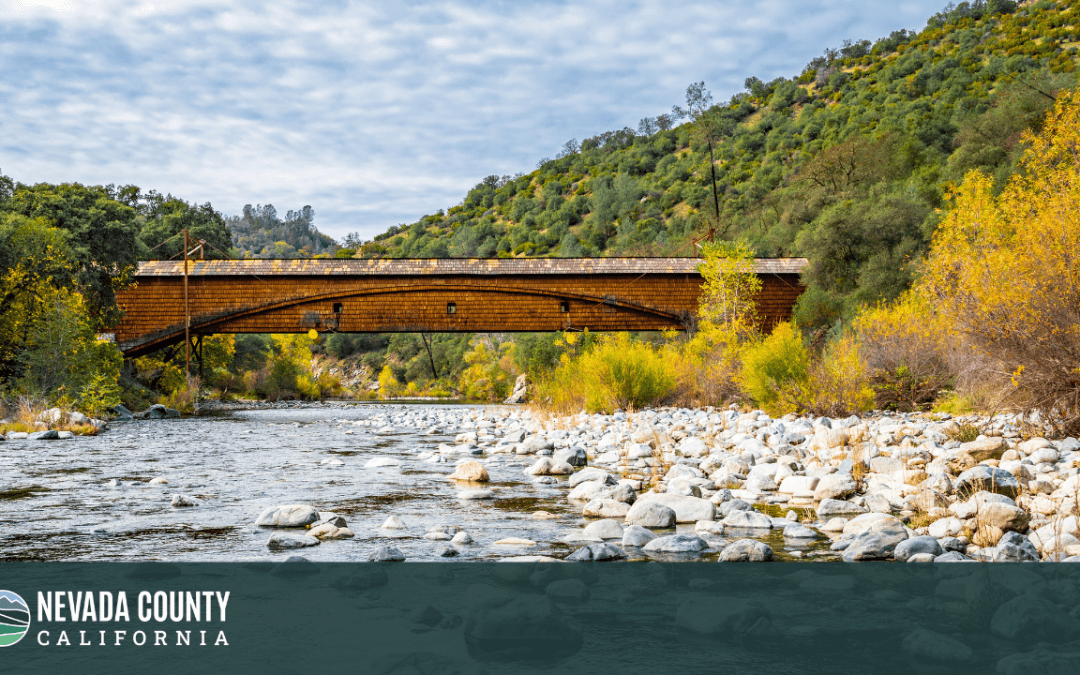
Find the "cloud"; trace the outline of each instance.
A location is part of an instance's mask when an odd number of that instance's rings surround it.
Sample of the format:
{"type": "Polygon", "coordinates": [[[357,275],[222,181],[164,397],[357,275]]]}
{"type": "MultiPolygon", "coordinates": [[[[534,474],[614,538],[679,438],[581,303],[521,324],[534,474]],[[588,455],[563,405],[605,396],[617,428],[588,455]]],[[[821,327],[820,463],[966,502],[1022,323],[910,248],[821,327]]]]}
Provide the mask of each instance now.
{"type": "Polygon", "coordinates": [[[750,74],[765,80],[798,74],[810,59],[847,38],[873,40],[899,28],[921,28],[941,2],[914,1],[873,7],[854,0],[747,0],[677,3],[656,1],[506,2],[212,2],[150,3],[109,0],[94,3],[22,2],[9,9],[0,30],[0,170],[22,182],[134,183],[237,214],[246,203],[274,203],[281,211],[312,204],[320,229],[338,237],[355,230],[369,236],[456,203],[485,175],[528,172],[540,157],[553,157],[565,141],[631,125],[681,102],[687,83],[704,80],[717,100],[727,100],[750,74]]]}

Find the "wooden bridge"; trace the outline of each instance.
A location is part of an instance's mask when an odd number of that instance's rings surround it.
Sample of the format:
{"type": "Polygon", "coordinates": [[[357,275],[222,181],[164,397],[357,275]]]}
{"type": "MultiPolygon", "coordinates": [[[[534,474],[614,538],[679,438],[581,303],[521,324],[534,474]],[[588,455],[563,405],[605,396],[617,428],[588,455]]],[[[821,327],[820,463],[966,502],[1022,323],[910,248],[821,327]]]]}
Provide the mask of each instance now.
{"type": "MultiPolygon", "coordinates": [[[[696,268],[701,258],[587,258],[579,259],[441,259],[188,261],[188,303],[193,337],[218,333],[378,332],[489,332],[582,330],[607,331],[685,329],[696,312],[702,279],[696,268]]],[[[115,329],[115,339],[126,357],[137,357],[185,340],[184,262],[155,261],[141,263],[134,286],[118,294],[124,318],[115,329]]],[[[756,270],[764,284],[758,300],[759,310],[769,324],[788,318],[803,288],[798,281],[806,259],[757,259],[756,270]]]]}

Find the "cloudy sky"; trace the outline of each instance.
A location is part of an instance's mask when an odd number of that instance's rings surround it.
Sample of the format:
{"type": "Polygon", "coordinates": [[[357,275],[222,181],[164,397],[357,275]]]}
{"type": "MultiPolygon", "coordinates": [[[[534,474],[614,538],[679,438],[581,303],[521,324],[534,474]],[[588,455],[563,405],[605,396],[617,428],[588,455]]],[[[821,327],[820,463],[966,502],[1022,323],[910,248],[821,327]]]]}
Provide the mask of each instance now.
{"type": "Polygon", "coordinates": [[[366,237],[457,203],[483,176],[533,171],[539,158],[554,157],[565,141],[631,125],[682,102],[687,84],[703,79],[717,100],[728,100],[751,74],[764,80],[796,76],[811,58],[847,39],[877,39],[898,28],[920,29],[944,0],[779,0],[506,2],[244,1],[6,0],[0,20],[0,171],[20,181],[136,184],[237,214],[245,204],[273,203],[279,212],[312,205],[318,228],[337,238],[356,230],[366,237]]]}

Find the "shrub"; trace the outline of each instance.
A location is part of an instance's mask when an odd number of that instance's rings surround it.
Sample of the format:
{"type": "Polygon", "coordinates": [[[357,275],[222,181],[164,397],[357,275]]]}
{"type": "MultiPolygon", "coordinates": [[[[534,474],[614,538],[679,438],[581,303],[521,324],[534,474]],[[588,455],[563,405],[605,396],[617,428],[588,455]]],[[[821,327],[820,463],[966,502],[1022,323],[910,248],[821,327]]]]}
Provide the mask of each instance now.
{"type": "Polygon", "coordinates": [[[822,416],[839,417],[868,410],[875,406],[875,391],[870,385],[870,375],[855,337],[848,333],[826,347],[820,358],[812,360],[801,401],[801,410],[822,416]]]}
{"type": "Polygon", "coordinates": [[[771,334],[755,344],[749,345],[742,350],[742,362],[739,378],[740,387],[745,394],[771,415],[777,416],[798,410],[801,406],[800,400],[809,386],[810,356],[802,337],[792,322],[785,322],[777,325],[771,334]]]}
{"type": "Polygon", "coordinates": [[[645,343],[633,341],[626,332],[601,336],[592,347],[582,352],[576,359],[565,357],[557,368],[539,383],[540,394],[556,409],[576,412],[582,408],[590,413],[610,413],[617,409],[639,408],[664,402],[676,388],[676,370],[673,363],[662,350],[645,343]]]}
{"type": "Polygon", "coordinates": [[[917,293],[907,293],[894,303],[865,309],[857,316],[854,325],[865,362],[871,373],[877,407],[881,409],[909,411],[926,409],[935,401],[941,391],[952,386],[958,373],[954,365],[954,348],[949,343],[956,338],[950,335],[937,314],[933,311],[927,298],[917,293]]]}

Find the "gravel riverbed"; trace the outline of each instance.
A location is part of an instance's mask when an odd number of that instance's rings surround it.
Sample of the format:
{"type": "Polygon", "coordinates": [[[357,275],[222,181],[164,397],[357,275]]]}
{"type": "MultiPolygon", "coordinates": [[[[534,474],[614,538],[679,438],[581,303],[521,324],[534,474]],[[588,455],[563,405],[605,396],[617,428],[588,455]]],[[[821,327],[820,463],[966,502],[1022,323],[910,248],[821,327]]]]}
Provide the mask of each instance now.
{"type": "Polygon", "coordinates": [[[1080,441],[1023,437],[1019,417],[999,415],[992,420],[879,414],[842,420],[791,416],[775,420],[758,411],[671,409],[560,418],[537,415],[522,407],[424,404],[245,404],[197,418],[115,422],[98,437],[35,441],[14,435],[0,444],[0,549],[4,560],[117,560],[222,561],[282,559],[298,552],[310,560],[496,560],[523,556],[580,560],[817,560],[982,561],[1080,560],[1078,513],[1080,441]],[[967,442],[952,440],[974,423],[987,434],[967,442]]]}

